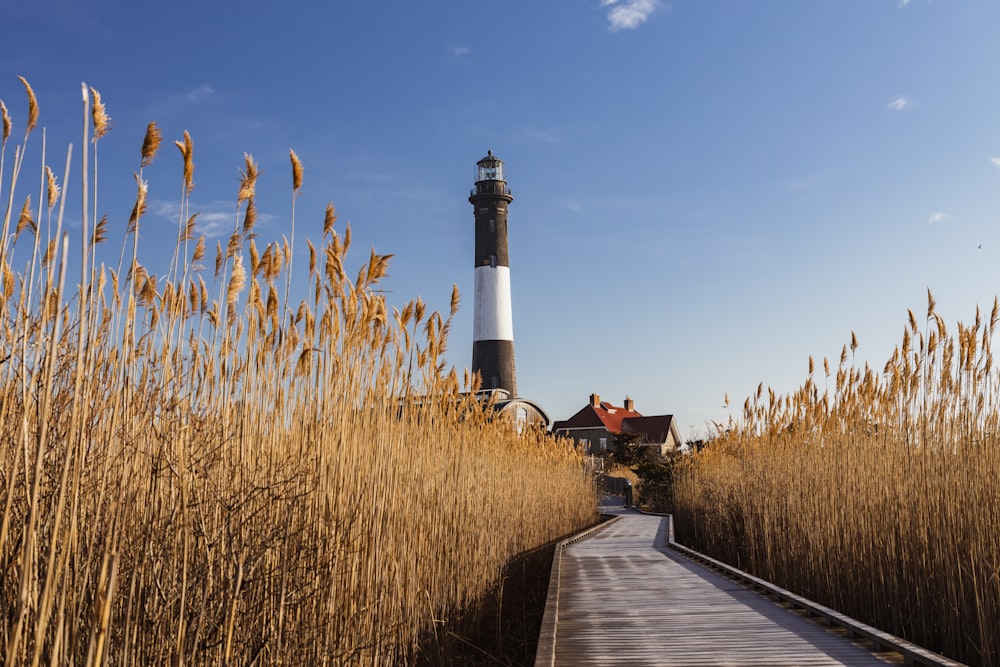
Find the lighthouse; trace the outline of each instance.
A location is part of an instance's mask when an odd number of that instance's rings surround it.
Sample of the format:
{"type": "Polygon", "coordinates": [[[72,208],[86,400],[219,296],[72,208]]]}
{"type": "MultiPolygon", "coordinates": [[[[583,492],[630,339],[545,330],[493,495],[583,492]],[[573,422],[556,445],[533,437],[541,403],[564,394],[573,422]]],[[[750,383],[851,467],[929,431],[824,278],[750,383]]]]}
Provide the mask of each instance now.
{"type": "Polygon", "coordinates": [[[477,163],[476,181],[469,198],[474,209],[475,223],[475,279],[473,349],[472,372],[480,374],[482,390],[504,390],[510,398],[517,396],[513,338],[512,308],[509,265],[507,211],[513,199],[505,180],[502,161],[490,152],[477,163]]]}

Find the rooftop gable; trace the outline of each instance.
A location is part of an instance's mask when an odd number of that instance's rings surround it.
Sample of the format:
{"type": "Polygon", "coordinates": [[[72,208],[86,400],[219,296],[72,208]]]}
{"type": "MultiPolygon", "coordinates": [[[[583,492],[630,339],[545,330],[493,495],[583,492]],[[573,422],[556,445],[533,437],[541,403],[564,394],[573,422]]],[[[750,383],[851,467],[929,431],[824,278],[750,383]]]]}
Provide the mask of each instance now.
{"type": "Polygon", "coordinates": [[[623,432],[622,423],[624,419],[639,418],[643,417],[639,412],[614,405],[608,402],[593,401],[566,420],[558,421],[553,424],[553,430],[566,429],[595,428],[604,428],[614,434],[623,432]]]}
{"type": "Polygon", "coordinates": [[[622,427],[623,431],[640,435],[640,443],[661,443],[666,442],[673,425],[673,415],[657,415],[655,416],[644,416],[634,417],[623,420],[622,427]]]}

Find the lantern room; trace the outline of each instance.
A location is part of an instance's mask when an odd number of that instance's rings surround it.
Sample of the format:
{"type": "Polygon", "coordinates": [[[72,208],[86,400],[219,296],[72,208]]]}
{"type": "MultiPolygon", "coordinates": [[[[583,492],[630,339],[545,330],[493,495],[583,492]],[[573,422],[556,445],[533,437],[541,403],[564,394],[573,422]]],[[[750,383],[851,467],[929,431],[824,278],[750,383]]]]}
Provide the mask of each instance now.
{"type": "Polygon", "coordinates": [[[487,155],[477,163],[477,173],[476,182],[491,181],[505,181],[503,170],[503,162],[498,158],[489,150],[487,155]]]}

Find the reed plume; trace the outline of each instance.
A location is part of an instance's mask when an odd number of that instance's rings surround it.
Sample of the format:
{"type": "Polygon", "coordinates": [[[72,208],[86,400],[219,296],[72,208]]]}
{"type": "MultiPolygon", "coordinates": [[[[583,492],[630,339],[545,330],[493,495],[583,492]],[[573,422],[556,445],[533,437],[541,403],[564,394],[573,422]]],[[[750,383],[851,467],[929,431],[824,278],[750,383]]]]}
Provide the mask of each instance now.
{"type": "MultiPolygon", "coordinates": [[[[34,92],[30,84],[22,75],[18,77],[25,88],[28,98],[28,118],[25,133],[25,140],[36,126],[39,116],[39,110],[37,100],[34,92]]],[[[5,131],[6,129],[6,121],[5,123],[5,131]]]]}
{"type": "Polygon", "coordinates": [[[2,116],[2,144],[5,145],[12,131],[12,122],[6,106],[2,100],[0,100],[0,116],[2,116]]]}
{"type": "Polygon", "coordinates": [[[47,191],[47,205],[50,210],[54,207],[58,200],[60,193],[60,189],[57,183],[56,178],[50,167],[46,166],[45,168],[47,191]]]}
{"type": "Polygon", "coordinates": [[[37,231],[36,225],[31,213],[31,202],[30,195],[28,195],[25,200],[24,204],[19,215],[15,230],[15,234],[18,235],[25,229],[29,229],[34,235],[37,231]]]}
{"type": "MultiPolygon", "coordinates": [[[[184,190],[186,194],[190,194],[194,187],[193,176],[194,171],[193,154],[193,142],[189,132],[185,130],[183,136],[183,141],[175,141],[175,144],[181,153],[183,161],[183,174],[184,190]]],[[[144,156],[145,154],[145,142],[144,144],[144,156]]]]}
{"type": "Polygon", "coordinates": [[[162,141],[162,134],[155,121],[151,121],[148,125],[141,148],[141,167],[149,166],[154,159],[162,141]]]}
{"type": "Polygon", "coordinates": [[[293,194],[297,196],[301,190],[303,175],[303,168],[301,162],[293,149],[289,151],[292,168],[292,176],[293,194]]]}
{"type": "Polygon", "coordinates": [[[105,106],[102,101],[100,93],[94,88],[90,87],[90,91],[92,98],[92,110],[91,110],[94,134],[93,139],[95,142],[106,134],[110,126],[110,119],[107,114],[105,106]]]}

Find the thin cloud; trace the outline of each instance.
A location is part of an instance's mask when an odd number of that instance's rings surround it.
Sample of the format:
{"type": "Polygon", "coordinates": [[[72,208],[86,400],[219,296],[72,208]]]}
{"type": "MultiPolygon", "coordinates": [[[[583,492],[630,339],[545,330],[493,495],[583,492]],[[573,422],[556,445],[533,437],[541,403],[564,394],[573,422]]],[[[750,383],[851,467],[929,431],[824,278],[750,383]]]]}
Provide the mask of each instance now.
{"type": "Polygon", "coordinates": [[[155,115],[170,112],[186,108],[190,106],[204,103],[213,97],[215,93],[213,86],[209,83],[204,83],[196,87],[182,92],[175,93],[157,100],[146,114],[155,115]]]}
{"type": "MultiPolygon", "coordinates": [[[[242,211],[238,218],[233,201],[217,200],[198,207],[192,206],[192,210],[198,213],[195,225],[195,237],[203,234],[210,239],[226,237],[233,233],[242,223],[242,211]]],[[[180,212],[179,204],[175,202],[158,200],[150,203],[150,210],[153,215],[159,218],[166,224],[177,225],[179,220],[180,212]]],[[[275,221],[276,217],[272,214],[260,213],[257,218],[257,225],[266,226],[275,221]]]]}
{"type": "Polygon", "coordinates": [[[899,9],[905,8],[910,2],[912,0],[900,0],[898,6],[899,9]]]}
{"type": "Polygon", "coordinates": [[[951,215],[943,211],[939,211],[934,213],[930,216],[929,221],[932,224],[940,223],[949,221],[953,219],[951,215]]]}
{"type": "Polygon", "coordinates": [[[996,166],[1000,168],[1000,156],[996,157],[992,157],[991,159],[991,163],[996,166]]]}
{"type": "Polygon", "coordinates": [[[669,9],[669,5],[665,5],[661,0],[601,0],[601,7],[611,7],[607,14],[610,31],[631,30],[648,20],[649,16],[655,12],[664,9],[669,9]]]}
{"type": "Polygon", "coordinates": [[[449,49],[450,54],[455,57],[461,57],[469,55],[471,52],[471,48],[464,46],[457,46],[449,49]]]}
{"type": "Polygon", "coordinates": [[[902,111],[911,107],[913,102],[905,96],[899,96],[888,103],[887,107],[888,109],[894,111],[902,111]]]}
{"type": "MultiPolygon", "coordinates": [[[[232,202],[217,201],[204,206],[198,213],[195,229],[195,236],[204,234],[209,238],[218,238],[231,234],[238,225],[236,215],[232,202]]],[[[153,215],[162,219],[168,224],[178,224],[180,209],[176,202],[164,201],[156,201],[151,203],[150,209],[153,215]]]]}
{"type": "Polygon", "coordinates": [[[214,90],[211,84],[205,83],[185,93],[185,98],[191,102],[196,102],[201,100],[214,94],[214,90]]]}

